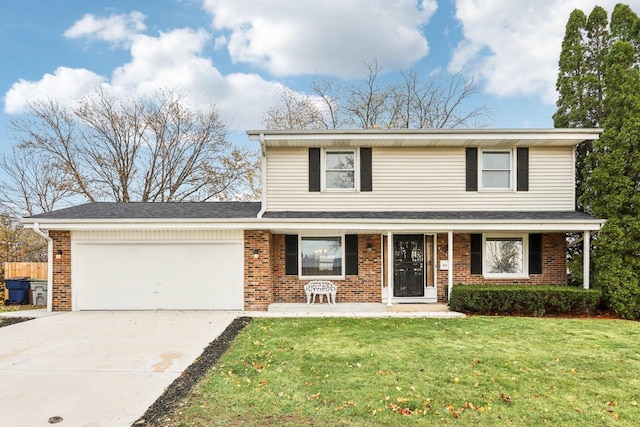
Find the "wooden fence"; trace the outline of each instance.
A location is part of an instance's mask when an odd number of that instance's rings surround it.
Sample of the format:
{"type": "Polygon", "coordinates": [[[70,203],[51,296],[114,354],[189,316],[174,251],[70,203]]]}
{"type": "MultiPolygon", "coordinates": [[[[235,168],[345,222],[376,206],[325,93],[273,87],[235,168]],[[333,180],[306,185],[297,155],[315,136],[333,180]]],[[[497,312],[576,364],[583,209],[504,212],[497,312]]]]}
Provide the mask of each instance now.
{"type": "Polygon", "coordinates": [[[4,278],[21,277],[26,277],[40,279],[47,279],[48,272],[47,263],[29,262],[4,262],[4,278]]]}

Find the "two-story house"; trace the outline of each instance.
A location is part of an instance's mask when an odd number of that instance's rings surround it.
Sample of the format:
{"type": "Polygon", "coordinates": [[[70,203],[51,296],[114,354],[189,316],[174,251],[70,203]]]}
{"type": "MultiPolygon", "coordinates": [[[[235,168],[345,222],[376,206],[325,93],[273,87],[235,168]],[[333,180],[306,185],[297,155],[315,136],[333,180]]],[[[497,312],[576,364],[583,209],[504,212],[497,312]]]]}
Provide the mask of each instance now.
{"type": "Polygon", "coordinates": [[[24,225],[49,238],[50,310],[137,309],[209,309],[266,310],[271,303],[305,302],[304,283],[324,278],[338,285],[337,302],[370,302],[392,304],[407,302],[444,302],[454,285],[482,283],[513,284],[565,284],[567,280],[566,259],[566,232],[582,233],[584,249],[584,287],[589,283],[589,243],[591,233],[599,230],[604,221],[575,210],[575,146],[584,141],[597,139],[601,131],[592,129],[504,130],[422,130],[248,131],[249,138],[259,144],[262,157],[262,200],[258,202],[164,203],[89,203],[23,219],[24,225]]]}

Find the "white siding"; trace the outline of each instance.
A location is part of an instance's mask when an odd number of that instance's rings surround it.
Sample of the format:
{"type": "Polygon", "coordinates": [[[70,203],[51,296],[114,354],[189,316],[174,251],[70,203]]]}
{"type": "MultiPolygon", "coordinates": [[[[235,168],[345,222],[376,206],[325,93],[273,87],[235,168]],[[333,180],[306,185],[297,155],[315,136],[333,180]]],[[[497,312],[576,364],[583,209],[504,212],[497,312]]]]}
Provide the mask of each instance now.
{"type": "Polygon", "coordinates": [[[464,147],[446,148],[375,148],[373,150],[373,192],[308,192],[308,148],[269,148],[267,155],[267,207],[269,211],[320,211],[324,210],[353,211],[371,210],[376,211],[409,210],[439,211],[456,210],[518,210],[522,211],[574,210],[573,189],[574,184],[573,165],[573,151],[571,147],[530,147],[529,192],[465,191],[465,151],[464,147]]]}
{"type": "Polygon", "coordinates": [[[243,240],[244,234],[242,230],[125,230],[104,230],[100,231],[72,231],[72,241],[76,242],[79,241],[150,241],[218,241],[243,240]]]}

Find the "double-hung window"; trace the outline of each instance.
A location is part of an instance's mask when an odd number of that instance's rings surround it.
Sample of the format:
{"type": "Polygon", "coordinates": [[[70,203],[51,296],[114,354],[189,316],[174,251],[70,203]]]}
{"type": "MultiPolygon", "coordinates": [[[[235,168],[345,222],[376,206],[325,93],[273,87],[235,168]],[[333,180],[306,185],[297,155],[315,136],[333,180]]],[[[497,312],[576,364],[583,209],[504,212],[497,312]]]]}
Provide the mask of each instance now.
{"type": "Polygon", "coordinates": [[[481,180],[483,189],[498,190],[508,190],[512,189],[512,151],[482,151],[482,165],[481,180]]]}
{"type": "Polygon", "coordinates": [[[325,176],[325,188],[330,190],[343,189],[356,189],[356,154],[354,150],[344,151],[333,151],[327,150],[325,153],[324,170],[325,176]]]}
{"type": "Polygon", "coordinates": [[[300,264],[301,277],[313,278],[316,277],[322,277],[326,278],[331,277],[340,277],[344,276],[343,269],[344,249],[343,240],[343,236],[316,237],[314,236],[300,236],[300,264]]]}

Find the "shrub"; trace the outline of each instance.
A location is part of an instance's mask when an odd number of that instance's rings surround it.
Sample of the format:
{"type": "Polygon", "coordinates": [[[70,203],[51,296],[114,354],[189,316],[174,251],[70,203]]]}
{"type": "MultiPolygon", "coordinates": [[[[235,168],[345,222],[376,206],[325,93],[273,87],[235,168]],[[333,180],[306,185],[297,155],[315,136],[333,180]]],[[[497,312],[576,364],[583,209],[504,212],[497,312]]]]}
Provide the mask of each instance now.
{"type": "Polygon", "coordinates": [[[521,314],[539,316],[546,314],[585,314],[592,313],[599,306],[601,298],[601,290],[587,290],[566,286],[538,285],[458,285],[453,287],[449,306],[453,310],[467,313],[490,314],[521,314]]]}

